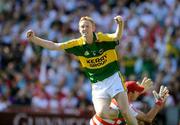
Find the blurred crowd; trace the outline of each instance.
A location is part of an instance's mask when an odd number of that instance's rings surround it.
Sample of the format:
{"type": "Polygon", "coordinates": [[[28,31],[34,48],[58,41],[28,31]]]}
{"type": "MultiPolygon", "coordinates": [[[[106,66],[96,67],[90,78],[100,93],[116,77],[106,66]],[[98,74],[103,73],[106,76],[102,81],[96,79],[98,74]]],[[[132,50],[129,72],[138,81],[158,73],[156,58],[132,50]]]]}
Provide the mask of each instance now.
{"type": "MultiPolygon", "coordinates": [[[[121,15],[125,22],[125,27],[122,38],[118,47],[120,70],[125,76],[126,80],[140,80],[145,76],[150,77],[154,82],[154,89],[158,90],[160,85],[164,85],[168,87],[171,94],[167,101],[166,107],[171,106],[176,106],[180,105],[180,2],[177,0],[116,0],[1,0],[0,3],[0,111],[5,110],[8,106],[15,105],[26,105],[55,112],[76,113],[80,113],[87,109],[92,110],[91,91],[91,86],[89,81],[84,74],[79,63],[74,56],[63,52],[52,51],[42,48],[27,41],[26,36],[26,31],[31,29],[35,32],[37,36],[59,43],[64,42],[70,39],[79,37],[78,26],[78,22],[81,16],[91,16],[96,23],[97,30],[106,33],[111,33],[115,31],[116,25],[112,19],[117,15],[121,15]]],[[[145,104],[151,107],[154,103],[152,93],[148,93],[140,98],[136,103],[136,107],[143,108],[145,104]]]]}

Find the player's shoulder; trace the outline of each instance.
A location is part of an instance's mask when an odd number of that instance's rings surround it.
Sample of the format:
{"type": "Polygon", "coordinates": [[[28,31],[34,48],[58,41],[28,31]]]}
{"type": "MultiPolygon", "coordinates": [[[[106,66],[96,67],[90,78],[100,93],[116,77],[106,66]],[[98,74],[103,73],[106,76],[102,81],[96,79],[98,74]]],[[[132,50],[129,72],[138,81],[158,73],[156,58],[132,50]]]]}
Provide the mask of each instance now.
{"type": "Polygon", "coordinates": [[[69,40],[63,43],[62,44],[62,45],[64,49],[68,49],[79,46],[82,44],[82,38],[80,37],[81,38],[77,38],[69,40]]]}
{"type": "Polygon", "coordinates": [[[113,35],[108,33],[105,33],[100,32],[96,33],[96,36],[99,42],[106,41],[114,41],[115,40],[113,35]]]}
{"type": "Polygon", "coordinates": [[[104,41],[102,40],[106,39],[106,35],[102,32],[98,32],[95,34],[97,39],[98,39],[99,42],[104,41]]]}
{"type": "Polygon", "coordinates": [[[103,37],[105,34],[102,32],[97,32],[96,35],[96,37],[103,37]]]}

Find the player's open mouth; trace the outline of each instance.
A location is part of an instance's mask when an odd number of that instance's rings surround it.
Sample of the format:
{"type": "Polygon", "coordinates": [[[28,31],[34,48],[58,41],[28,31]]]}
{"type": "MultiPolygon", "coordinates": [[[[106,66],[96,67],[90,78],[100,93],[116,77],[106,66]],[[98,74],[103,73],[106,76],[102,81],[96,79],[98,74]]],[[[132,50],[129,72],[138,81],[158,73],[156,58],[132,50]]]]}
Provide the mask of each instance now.
{"type": "Polygon", "coordinates": [[[83,36],[87,36],[88,33],[87,32],[83,32],[82,34],[83,36]]]}

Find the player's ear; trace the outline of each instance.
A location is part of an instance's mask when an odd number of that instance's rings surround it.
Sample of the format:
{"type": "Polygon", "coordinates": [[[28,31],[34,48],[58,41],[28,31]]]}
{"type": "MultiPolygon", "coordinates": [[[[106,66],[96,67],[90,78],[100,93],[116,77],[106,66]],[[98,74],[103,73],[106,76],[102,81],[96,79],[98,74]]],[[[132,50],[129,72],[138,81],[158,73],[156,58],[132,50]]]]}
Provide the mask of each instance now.
{"type": "Polygon", "coordinates": [[[94,33],[96,29],[96,25],[94,24],[92,24],[92,30],[94,33]]]}

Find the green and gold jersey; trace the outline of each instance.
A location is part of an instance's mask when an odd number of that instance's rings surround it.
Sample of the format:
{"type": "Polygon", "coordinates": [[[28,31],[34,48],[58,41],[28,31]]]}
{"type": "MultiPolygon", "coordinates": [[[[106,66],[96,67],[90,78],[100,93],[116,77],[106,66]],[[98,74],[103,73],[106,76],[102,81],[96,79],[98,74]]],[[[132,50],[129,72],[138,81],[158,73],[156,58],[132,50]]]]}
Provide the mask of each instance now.
{"type": "Polygon", "coordinates": [[[100,32],[96,34],[94,34],[94,40],[92,44],[88,44],[86,43],[84,38],[82,37],[68,41],[62,44],[62,46],[61,46],[66,52],[71,53],[77,56],[80,61],[85,72],[89,78],[92,83],[97,83],[95,82],[101,81],[119,71],[118,57],[117,56],[115,48],[118,42],[117,42],[112,34],[104,34],[100,32]]]}

